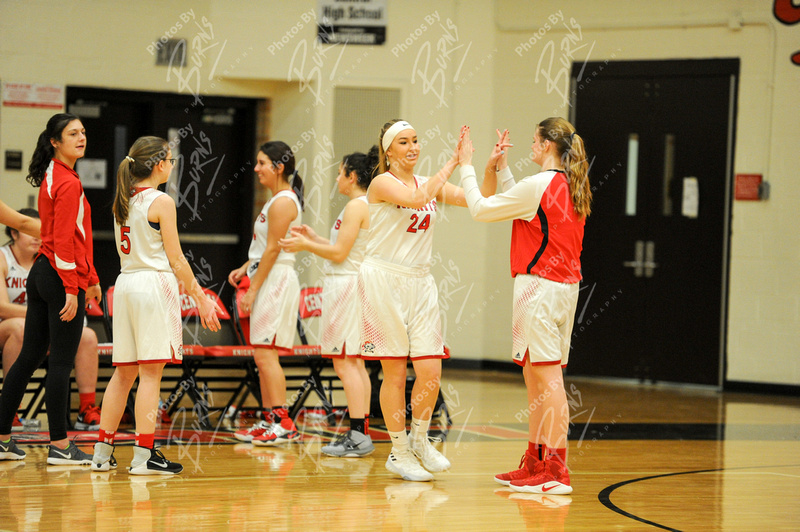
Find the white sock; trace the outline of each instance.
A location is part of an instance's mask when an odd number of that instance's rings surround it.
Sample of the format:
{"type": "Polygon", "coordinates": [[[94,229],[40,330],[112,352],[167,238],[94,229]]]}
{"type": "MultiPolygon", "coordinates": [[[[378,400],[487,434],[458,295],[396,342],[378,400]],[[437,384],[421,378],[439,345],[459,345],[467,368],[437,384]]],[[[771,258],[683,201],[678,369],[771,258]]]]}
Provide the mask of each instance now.
{"type": "Polygon", "coordinates": [[[409,451],[409,447],[408,436],[405,430],[398,432],[387,431],[390,436],[393,448],[392,447],[392,452],[396,451],[400,453],[405,453],[409,451]]]}
{"type": "Polygon", "coordinates": [[[411,427],[410,438],[415,441],[421,441],[427,438],[428,430],[430,425],[431,419],[424,420],[415,418],[412,417],[411,427]]]}

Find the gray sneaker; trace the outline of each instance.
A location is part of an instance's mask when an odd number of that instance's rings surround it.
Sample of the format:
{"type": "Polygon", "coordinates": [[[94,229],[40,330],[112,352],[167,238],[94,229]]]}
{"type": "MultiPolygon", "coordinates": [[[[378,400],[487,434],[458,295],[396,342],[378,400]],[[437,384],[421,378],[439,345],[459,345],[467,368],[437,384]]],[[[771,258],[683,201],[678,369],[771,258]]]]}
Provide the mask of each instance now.
{"type": "Polygon", "coordinates": [[[338,457],[360,457],[368,455],[374,451],[374,446],[370,437],[360,432],[354,430],[350,430],[330,444],[326,446],[322,447],[321,451],[326,455],[338,457]]]}
{"type": "Polygon", "coordinates": [[[73,465],[77,466],[86,465],[91,465],[92,461],[92,456],[82,451],[72,443],[65,449],[60,449],[53,445],[49,445],[49,452],[47,460],[47,465],[73,465]]]}
{"type": "Polygon", "coordinates": [[[9,442],[0,442],[0,460],[22,460],[26,457],[26,453],[17,447],[13,439],[9,439],[9,442]]]}

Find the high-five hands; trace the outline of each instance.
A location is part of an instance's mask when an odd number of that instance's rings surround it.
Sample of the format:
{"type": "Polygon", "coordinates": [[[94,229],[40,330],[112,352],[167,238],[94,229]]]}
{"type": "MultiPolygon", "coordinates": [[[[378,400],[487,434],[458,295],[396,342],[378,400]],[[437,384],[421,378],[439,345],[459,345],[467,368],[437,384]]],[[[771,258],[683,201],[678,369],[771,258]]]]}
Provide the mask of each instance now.
{"type": "Polygon", "coordinates": [[[471,160],[474,149],[470,137],[470,127],[465,125],[461,129],[457,150],[458,156],[458,162],[460,166],[471,165],[471,160]]]}
{"type": "Polygon", "coordinates": [[[508,166],[507,160],[508,156],[508,149],[514,145],[510,143],[510,137],[509,132],[506,128],[503,132],[496,130],[498,137],[498,141],[494,147],[487,163],[487,167],[492,166],[496,171],[500,171],[508,166]]]}

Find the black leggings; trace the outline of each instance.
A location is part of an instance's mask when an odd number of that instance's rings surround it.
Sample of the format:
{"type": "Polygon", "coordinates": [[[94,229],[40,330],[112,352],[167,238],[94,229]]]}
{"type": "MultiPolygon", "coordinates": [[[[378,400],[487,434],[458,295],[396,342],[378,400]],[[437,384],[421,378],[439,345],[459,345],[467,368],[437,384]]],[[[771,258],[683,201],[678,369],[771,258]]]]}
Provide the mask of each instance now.
{"type": "Polygon", "coordinates": [[[28,301],[22,349],[17,360],[4,377],[2,393],[0,397],[0,434],[10,434],[15,414],[19,407],[32,374],[39,368],[50,350],[46,380],[45,399],[51,442],[67,438],[67,418],[69,406],[70,377],[82,333],[85,311],[85,291],[80,290],[78,294],[78,309],[74,318],[68,322],[62,321],[59,314],[66,302],[66,294],[61,278],[44,255],[39,255],[30,271],[27,282],[27,295],[28,301]]]}

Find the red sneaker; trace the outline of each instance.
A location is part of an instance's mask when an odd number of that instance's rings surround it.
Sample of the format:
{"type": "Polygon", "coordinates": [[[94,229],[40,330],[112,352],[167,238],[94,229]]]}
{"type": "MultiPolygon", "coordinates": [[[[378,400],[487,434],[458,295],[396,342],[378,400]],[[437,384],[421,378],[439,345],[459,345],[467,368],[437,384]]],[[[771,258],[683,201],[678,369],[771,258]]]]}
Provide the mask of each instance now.
{"type": "Polygon", "coordinates": [[[254,437],[251,443],[256,446],[271,446],[292,441],[298,439],[300,436],[294,423],[291,418],[285,418],[278,423],[272,424],[271,429],[258,436],[254,437]]]}
{"type": "Polygon", "coordinates": [[[540,462],[533,475],[526,479],[514,480],[509,483],[509,486],[516,491],[521,492],[554,495],[565,495],[569,494],[573,491],[570,483],[569,474],[565,464],[559,460],[549,456],[545,461],[540,462]]]}
{"type": "Polygon", "coordinates": [[[89,431],[98,430],[100,425],[101,415],[101,409],[93,404],[88,406],[79,413],[75,426],[76,430],[89,431]]]}
{"type": "Polygon", "coordinates": [[[518,480],[522,480],[531,477],[534,473],[535,467],[540,461],[538,457],[526,450],[520,462],[519,469],[507,473],[499,474],[494,477],[497,482],[506,486],[510,484],[511,481],[518,480]]]}
{"type": "Polygon", "coordinates": [[[248,443],[253,441],[254,438],[262,436],[267,431],[271,430],[272,424],[273,423],[263,420],[256,423],[248,429],[243,429],[235,432],[234,436],[237,440],[248,443]]]}
{"type": "Polygon", "coordinates": [[[19,414],[15,414],[14,421],[13,419],[12,426],[12,432],[19,432],[24,430],[24,426],[19,417],[19,414]]]}

